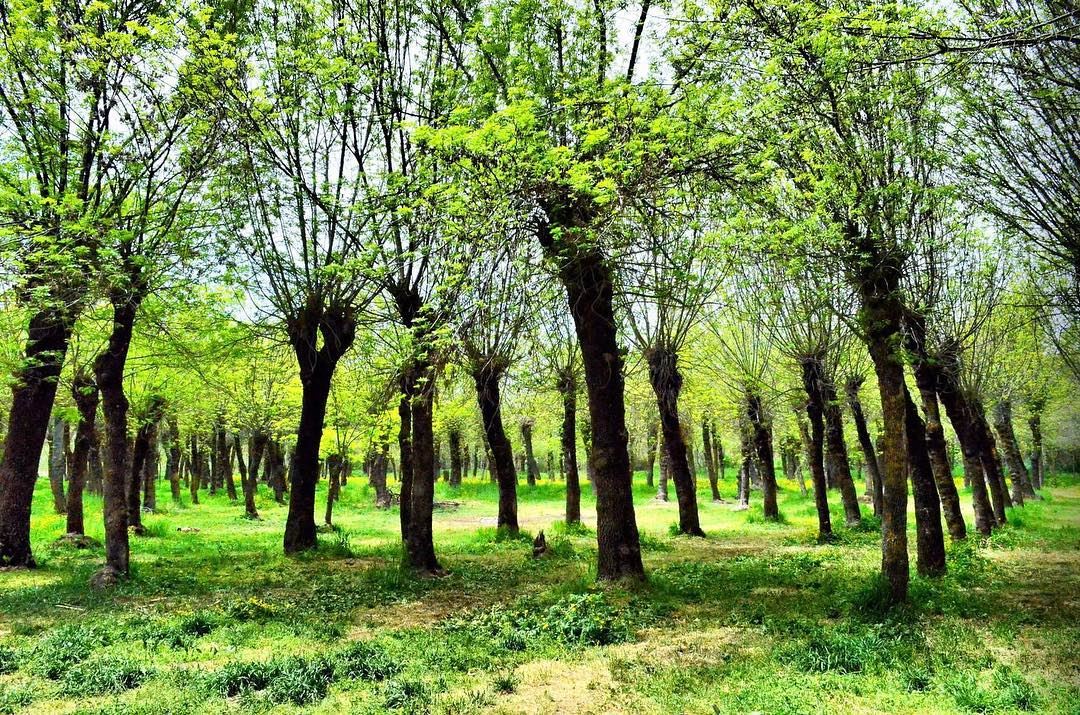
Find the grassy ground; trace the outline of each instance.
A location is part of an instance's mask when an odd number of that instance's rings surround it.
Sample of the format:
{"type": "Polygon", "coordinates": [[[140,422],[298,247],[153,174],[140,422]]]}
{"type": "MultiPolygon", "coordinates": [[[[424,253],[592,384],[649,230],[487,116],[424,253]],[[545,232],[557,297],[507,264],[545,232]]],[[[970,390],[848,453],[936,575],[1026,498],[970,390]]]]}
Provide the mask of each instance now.
{"type": "MultiPolygon", "coordinates": [[[[594,533],[588,528],[570,533],[560,527],[563,493],[558,482],[520,488],[522,529],[546,530],[551,556],[533,561],[530,539],[504,540],[493,528],[496,493],[488,483],[468,483],[453,492],[440,484],[438,499],[461,502],[461,507],[436,512],[436,548],[451,576],[435,580],[414,579],[398,568],[397,511],[377,512],[360,478],[346,487],[335,513],[340,531],[321,535],[322,547],[313,555],[287,560],[279,548],[285,508],[260,499],[261,523],[243,520],[241,507],[218,495],[195,507],[170,504],[162,487],[162,513],[144,517],[150,534],[133,538],[133,580],[108,593],[92,593],[86,584],[102,558],[100,550],[81,551],[51,544],[64,531],[42,479],[36,497],[32,532],[40,569],[0,573],[0,713],[441,712],[617,713],[1080,712],[1080,480],[1055,478],[1044,500],[1010,512],[1011,525],[986,542],[951,547],[948,577],[935,581],[913,579],[911,608],[882,613],[877,605],[879,548],[873,526],[840,533],[838,545],[817,546],[813,504],[790,483],[781,484],[782,524],[763,524],[759,512],[709,502],[707,487],[699,496],[707,540],[670,536],[676,504],[656,502],[642,481],[635,486],[648,584],[596,587],[594,533]]],[[[101,538],[100,503],[90,497],[86,507],[91,536],[101,538]]],[[[591,497],[586,493],[583,511],[593,524],[591,497]]],[[[729,479],[721,491],[733,502],[734,483],[729,479]]]]}

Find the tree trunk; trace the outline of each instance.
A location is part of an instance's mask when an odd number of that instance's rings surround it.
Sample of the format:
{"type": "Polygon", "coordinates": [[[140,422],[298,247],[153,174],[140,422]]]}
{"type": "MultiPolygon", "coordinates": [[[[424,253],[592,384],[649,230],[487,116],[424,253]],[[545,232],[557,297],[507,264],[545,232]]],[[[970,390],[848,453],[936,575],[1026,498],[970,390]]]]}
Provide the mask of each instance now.
{"type": "Polygon", "coordinates": [[[533,423],[530,421],[525,421],[520,425],[525,456],[525,462],[527,477],[527,484],[531,487],[535,486],[540,474],[538,466],[534,456],[532,434],[533,423]]]}
{"type": "Polygon", "coordinates": [[[69,489],[67,497],[67,533],[77,535],[85,535],[83,501],[83,490],[89,466],[90,452],[96,439],[96,416],[99,399],[97,386],[89,374],[80,369],[75,372],[72,388],[72,395],[80,416],[75,436],[69,480],[69,489]]]}
{"type": "Polygon", "coordinates": [[[708,418],[703,418],[702,423],[702,429],[703,451],[705,458],[708,477],[710,485],[712,499],[715,503],[721,501],[721,496],[718,487],[718,478],[712,442],[711,428],[710,423],[708,418]]]}
{"type": "Polygon", "coordinates": [[[387,488],[387,474],[389,455],[389,442],[385,435],[380,435],[372,461],[369,476],[369,482],[376,493],[376,507],[381,508],[389,508],[392,503],[387,488]]]}
{"type": "Polygon", "coordinates": [[[0,566],[35,566],[30,541],[30,519],[32,498],[41,456],[61,370],[75,318],[66,308],[50,306],[39,311],[30,318],[24,359],[14,376],[8,422],[0,462],[0,566]]]}
{"type": "Polygon", "coordinates": [[[664,445],[664,438],[662,432],[662,425],[658,424],[661,433],[658,438],[657,447],[659,454],[659,477],[657,487],[656,499],[665,502],[669,501],[669,495],[668,484],[671,470],[670,463],[670,456],[664,445]]]}
{"type": "Polygon", "coordinates": [[[996,442],[985,415],[981,399],[972,395],[969,399],[972,408],[973,424],[973,431],[980,450],[980,458],[991,496],[995,516],[1000,524],[1007,523],[1005,508],[1011,506],[1002,471],[1001,461],[997,449],[996,442]]]}
{"type": "Polygon", "coordinates": [[[67,439],[67,426],[61,416],[55,415],[52,420],[49,438],[49,451],[48,470],[50,486],[53,498],[54,510],[57,514],[65,514],[67,509],[64,491],[64,483],[66,475],[66,455],[65,450],[67,439]]]}
{"type": "Polygon", "coordinates": [[[819,385],[823,391],[822,402],[824,409],[826,456],[832,465],[835,485],[839,487],[845,514],[846,525],[850,528],[858,526],[861,521],[861,512],[851,473],[843,426],[843,418],[839,399],[832,381],[822,369],[819,385]]]}
{"type": "MultiPolygon", "coordinates": [[[[104,481],[103,485],[106,563],[100,579],[105,583],[118,577],[126,577],[129,572],[129,544],[128,533],[130,509],[128,486],[131,481],[131,468],[127,434],[127,416],[129,404],[123,390],[123,378],[137,307],[133,301],[116,299],[113,306],[113,326],[106,349],[94,360],[95,377],[100,390],[106,433],[104,481]]],[[[130,525],[141,529],[141,519],[130,525]]]]}
{"type": "Polygon", "coordinates": [[[750,490],[750,475],[753,458],[753,449],[749,433],[749,427],[743,427],[740,431],[740,449],[742,460],[738,475],[738,480],[737,495],[738,503],[741,508],[748,508],[749,504],[750,490]]]}
{"type": "Polygon", "coordinates": [[[906,438],[915,505],[917,545],[917,571],[924,576],[940,576],[946,572],[945,548],[941,520],[941,507],[928,452],[925,427],[916,407],[905,387],[906,401],[906,438]]]}
{"type": "Polygon", "coordinates": [[[191,447],[190,445],[189,484],[189,490],[193,506],[199,504],[199,495],[201,471],[200,467],[202,456],[197,435],[193,433],[190,439],[191,447]]]}
{"type": "Polygon", "coordinates": [[[409,565],[419,572],[429,574],[444,573],[434,552],[432,518],[434,495],[434,441],[432,421],[433,389],[435,368],[429,363],[425,362],[419,365],[415,373],[418,379],[413,388],[414,398],[411,405],[413,475],[412,479],[410,517],[406,550],[409,565]]]}
{"type": "Polygon", "coordinates": [[[893,602],[906,602],[910,575],[907,548],[907,491],[905,429],[907,399],[901,345],[903,306],[899,298],[899,283],[903,270],[903,257],[894,253],[883,252],[873,236],[849,220],[843,230],[859,252],[859,258],[853,261],[853,283],[861,298],[860,320],[863,337],[873,362],[877,379],[884,426],[884,459],[879,465],[883,488],[882,523],[882,574],[889,586],[890,597],[893,602]]]}
{"type": "Polygon", "coordinates": [[[450,458],[450,478],[449,482],[450,486],[455,488],[461,486],[463,466],[462,465],[462,455],[461,434],[459,429],[450,429],[449,434],[450,458]]]}
{"type": "Polygon", "coordinates": [[[1032,487],[1030,476],[1027,471],[1013,426],[1011,403],[1007,398],[998,402],[994,411],[994,423],[1010,475],[1013,491],[1012,498],[1015,503],[1022,505],[1025,497],[1034,499],[1036,495],[1032,487]]]}
{"type": "Polygon", "coordinates": [[[649,426],[646,438],[646,447],[647,451],[646,458],[646,483],[650,488],[655,486],[654,472],[656,465],[656,459],[659,442],[658,434],[660,428],[659,423],[654,423],[649,426]]]}
{"type": "Polygon", "coordinates": [[[678,400],[682,385],[682,376],[678,369],[676,352],[654,347],[646,352],[650,381],[657,400],[664,447],[675,486],[679,510],[679,533],[697,536],[705,536],[700,524],[694,481],[688,461],[686,444],[678,413],[678,400]]]}
{"type": "Polygon", "coordinates": [[[871,486],[871,497],[874,516],[880,516],[882,509],[881,475],[876,451],[868,429],[865,416],[859,395],[859,390],[863,382],[861,378],[851,378],[846,383],[845,390],[865,462],[867,473],[871,486]]]}
{"type": "Polygon", "coordinates": [[[152,513],[156,511],[156,490],[159,465],[159,430],[157,420],[149,425],[147,437],[148,441],[148,447],[142,471],[143,505],[145,510],[152,513]]]}
{"type": "MultiPolygon", "coordinates": [[[[248,457],[246,469],[241,468],[241,483],[244,494],[245,506],[245,517],[252,520],[260,519],[256,501],[258,486],[260,465],[263,459],[266,448],[267,440],[266,435],[258,430],[254,430],[248,438],[248,457]]],[[[237,452],[240,456],[240,439],[237,435],[237,452]]]]}
{"type": "Polygon", "coordinates": [[[328,486],[324,519],[325,525],[329,527],[333,527],[332,516],[334,503],[339,499],[340,481],[344,466],[344,461],[341,455],[337,454],[328,455],[326,462],[327,466],[328,486]]]}
{"type": "Polygon", "coordinates": [[[937,387],[938,395],[952,424],[958,440],[963,458],[966,481],[970,484],[977,531],[984,536],[989,535],[998,522],[991,507],[984,478],[979,445],[973,434],[974,426],[970,407],[953,369],[943,369],[938,372],[937,387]]]}
{"type": "Polygon", "coordinates": [[[1029,421],[1029,427],[1032,437],[1031,470],[1032,480],[1034,489],[1041,489],[1043,486],[1043,438],[1041,428],[1041,405],[1036,409],[1032,409],[1029,421]]]}
{"type": "Polygon", "coordinates": [[[565,521],[567,525],[580,523],[580,487],[577,457],[576,425],[577,417],[577,379],[572,370],[565,370],[559,375],[557,388],[562,398],[563,412],[563,419],[560,435],[563,465],[565,470],[566,490],[565,521]]]}
{"type": "Polygon", "coordinates": [[[949,463],[937,395],[939,378],[938,371],[927,358],[920,356],[915,360],[914,371],[917,385],[927,419],[925,424],[926,446],[945,518],[952,540],[956,541],[966,539],[966,525],[962,514],[959,497],[949,463]]]}
{"type": "Polygon", "coordinates": [[[178,423],[175,417],[170,417],[168,421],[168,439],[166,469],[166,478],[170,484],[171,497],[174,503],[181,502],[180,480],[181,460],[182,460],[181,441],[178,423]]]}
{"type": "Polygon", "coordinates": [[[415,378],[411,375],[411,370],[406,369],[401,378],[401,394],[398,407],[399,421],[399,429],[398,438],[400,467],[399,484],[399,519],[401,535],[403,544],[407,544],[411,520],[411,497],[413,477],[412,418],[412,395],[415,378]]]}
{"type": "Polygon", "coordinates": [[[808,355],[801,360],[801,372],[804,389],[807,395],[807,414],[810,425],[809,432],[801,419],[799,420],[812,481],[819,527],[818,541],[824,543],[832,540],[831,518],[827,497],[827,486],[824,468],[824,409],[822,393],[820,386],[822,379],[820,358],[808,355]]]}
{"type": "Polygon", "coordinates": [[[491,450],[499,490],[498,527],[516,535],[519,530],[517,515],[517,476],[512,448],[505,432],[501,417],[500,391],[499,384],[503,371],[488,360],[481,365],[473,374],[482,421],[482,426],[491,450]]]}
{"type": "Polygon", "coordinates": [[[777,487],[775,471],[774,454],[770,429],[767,423],[760,395],[748,391],[746,395],[747,403],[747,417],[750,423],[752,443],[759,468],[763,494],[763,513],[766,520],[779,520],[777,500],[777,487]]]}
{"type": "Polygon", "coordinates": [[[283,544],[285,553],[291,554],[317,547],[316,527],[314,519],[316,489],[319,477],[319,451],[334,365],[328,361],[318,363],[302,382],[301,412],[296,444],[289,467],[290,497],[283,544]]]}
{"type": "Polygon", "coordinates": [[[590,208],[549,202],[544,208],[550,221],[539,224],[538,239],[547,256],[557,262],[582,353],[591,425],[591,445],[590,464],[596,498],[598,555],[597,577],[604,580],[626,577],[644,578],[634,506],[625,413],[623,369],[613,305],[613,285],[609,266],[596,244],[577,235],[587,231],[590,208]]]}
{"type": "Polygon", "coordinates": [[[88,458],[88,471],[87,488],[92,494],[101,495],[103,491],[104,471],[102,459],[101,438],[101,434],[99,430],[95,430],[93,435],[88,458]]]}

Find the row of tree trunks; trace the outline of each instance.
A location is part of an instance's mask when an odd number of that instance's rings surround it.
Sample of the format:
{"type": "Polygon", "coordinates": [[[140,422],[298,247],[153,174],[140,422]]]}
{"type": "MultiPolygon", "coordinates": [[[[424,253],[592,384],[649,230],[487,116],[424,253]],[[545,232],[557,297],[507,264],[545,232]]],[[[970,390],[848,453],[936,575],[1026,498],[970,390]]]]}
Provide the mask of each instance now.
{"type": "Polygon", "coordinates": [[[996,405],[994,413],[994,425],[1002,445],[1002,449],[1009,471],[1013,489],[1012,498],[1015,503],[1022,504],[1025,498],[1036,498],[1030,475],[1025,465],[1013,425],[1012,409],[1011,400],[1003,399],[996,405]]]}

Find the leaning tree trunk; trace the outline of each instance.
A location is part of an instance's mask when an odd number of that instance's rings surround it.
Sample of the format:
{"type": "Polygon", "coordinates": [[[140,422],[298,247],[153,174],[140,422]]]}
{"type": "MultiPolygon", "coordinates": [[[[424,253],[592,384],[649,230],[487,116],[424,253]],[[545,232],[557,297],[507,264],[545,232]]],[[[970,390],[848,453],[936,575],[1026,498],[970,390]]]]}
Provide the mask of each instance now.
{"type": "Polygon", "coordinates": [[[941,520],[941,506],[927,449],[925,426],[910,395],[906,393],[906,436],[915,507],[917,544],[917,571],[925,576],[940,576],[946,572],[945,548],[941,520]]]}
{"type": "Polygon", "coordinates": [[[129,545],[128,532],[130,511],[127,490],[132,477],[127,434],[127,417],[129,404],[123,390],[123,376],[137,310],[135,301],[116,298],[113,307],[113,326],[106,349],[94,361],[94,372],[101,395],[106,434],[104,483],[103,484],[106,563],[99,580],[105,584],[129,574],[129,545]]]}
{"type": "Polygon", "coordinates": [[[870,435],[859,395],[859,390],[863,382],[862,378],[851,378],[846,383],[845,390],[866,466],[867,473],[871,484],[871,496],[874,516],[880,516],[882,508],[882,495],[880,469],[875,448],[870,435]]]}
{"type": "Polygon", "coordinates": [[[976,529],[982,535],[989,535],[998,522],[991,506],[984,477],[979,446],[973,434],[974,428],[969,405],[953,370],[944,368],[938,374],[937,387],[938,395],[956,433],[962,454],[965,478],[971,486],[976,529]]]}
{"type": "Polygon", "coordinates": [[[457,487],[461,486],[463,468],[462,461],[461,431],[457,429],[450,429],[449,434],[450,458],[450,476],[449,483],[451,487],[457,487]]]}
{"type": "Polygon", "coordinates": [[[824,468],[824,408],[820,383],[823,378],[821,371],[821,361],[816,357],[811,356],[801,359],[801,372],[804,389],[807,395],[807,413],[810,424],[809,433],[801,419],[799,421],[805,447],[814,490],[815,503],[819,526],[818,541],[824,543],[832,540],[831,518],[827,498],[827,486],[824,468]]]}
{"type": "Polygon", "coordinates": [[[677,354],[673,351],[655,347],[646,352],[650,381],[656,396],[665,453],[668,458],[672,477],[675,484],[679,510],[679,533],[697,536],[705,536],[700,525],[694,480],[688,463],[686,443],[678,415],[678,399],[682,384],[682,377],[677,366],[677,354]]]}
{"type": "Polygon", "coordinates": [[[527,484],[531,487],[536,485],[537,481],[540,477],[540,471],[534,455],[532,433],[533,423],[530,421],[525,421],[520,425],[525,457],[525,469],[527,476],[527,484]]]}
{"type": "Polygon", "coordinates": [[[927,417],[925,425],[926,445],[943,512],[952,540],[962,540],[966,538],[966,526],[961,509],[959,495],[951,473],[937,395],[939,377],[937,368],[927,359],[920,355],[915,361],[914,372],[924,411],[927,417]]]}
{"type": "Polygon", "coordinates": [[[1025,497],[1032,498],[1036,497],[1013,427],[1011,403],[1007,398],[998,402],[994,411],[994,424],[1010,474],[1013,492],[1012,498],[1015,503],[1022,505],[1025,497]]]}
{"type": "Polygon", "coordinates": [[[61,369],[70,338],[75,316],[64,306],[50,306],[39,311],[30,318],[24,359],[14,376],[8,421],[0,462],[0,566],[35,566],[30,541],[30,518],[33,493],[61,369]]]}
{"type": "Polygon", "coordinates": [[[707,473],[710,485],[712,499],[715,503],[721,501],[721,495],[718,488],[718,481],[717,466],[715,460],[715,454],[713,450],[711,428],[708,418],[703,418],[702,423],[702,428],[703,450],[705,456],[707,473]]]}
{"type": "Polygon", "coordinates": [[[625,577],[644,578],[634,506],[625,413],[623,368],[613,304],[614,294],[610,268],[595,242],[584,240],[592,211],[587,207],[550,203],[544,207],[551,221],[539,225],[538,239],[546,255],[558,264],[561,281],[567,293],[568,306],[573,317],[583,360],[591,427],[591,450],[589,461],[596,499],[598,556],[597,577],[605,580],[625,577]]]}
{"type": "Polygon", "coordinates": [[[72,395],[80,416],[76,430],[69,479],[69,489],[67,497],[67,534],[85,535],[83,501],[83,491],[89,466],[90,451],[96,439],[96,416],[99,399],[97,386],[89,374],[80,369],[75,372],[72,388],[72,395]]]}
{"type": "Polygon", "coordinates": [[[823,391],[822,402],[824,409],[826,456],[833,466],[834,482],[840,489],[846,524],[849,528],[857,526],[861,521],[861,512],[851,472],[846,443],[844,437],[842,413],[838,396],[832,381],[821,369],[823,379],[818,382],[823,391]]]}
{"type": "Polygon", "coordinates": [[[972,416],[972,430],[980,452],[980,459],[990,493],[995,516],[999,524],[1003,524],[1007,522],[1005,509],[1011,505],[1005,485],[1000,458],[992,432],[986,419],[981,400],[972,395],[969,399],[972,416]]]}
{"type": "Polygon", "coordinates": [[[51,492],[53,497],[54,511],[58,514],[64,514],[67,508],[64,491],[64,483],[66,475],[66,456],[67,426],[62,417],[56,414],[52,421],[49,438],[49,449],[48,472],[51,492]]]}
{"type": "Polygon", "coordinates": [[[517,534],[519,530],[517,515],[517,476],[512,448],[502,423],[499,384],[503,371],[489,360],[485,360],[473,373],[484,433],[490,446],[499,492],[498,516],[497,521],[498,528],[507,530],[510,534],[517,534]]]}
{"type": "Polygon", "coordinates": [[[577,382],[575,374],[570,370],[566,370],[559,376],[558,390],[562,398],[563,412],[563,419],[560,436],[563,466],[565,471],[566,489],[565,519],[566,525],[580,524],[580,486],[577,457],[576,423],[577,419],[577,382]]]}
{"type": "Polygon", "coordinates": [[[763,405],[760,396],[748,390],[746,394],[747,402],[747,416],[751,428],[752,442],[759,467],[763,496],[763,517],[768,520],[778,520],[780,516],[777,501],[777,488],[773,447],[770,428],[766,421],[763,405]]]}

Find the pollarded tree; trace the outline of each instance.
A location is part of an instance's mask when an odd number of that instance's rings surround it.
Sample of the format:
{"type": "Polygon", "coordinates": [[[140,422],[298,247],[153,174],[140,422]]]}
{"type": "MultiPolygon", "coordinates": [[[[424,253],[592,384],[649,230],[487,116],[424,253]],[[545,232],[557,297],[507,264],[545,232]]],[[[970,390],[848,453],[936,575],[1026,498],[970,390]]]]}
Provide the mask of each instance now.
{"type": "Polygon", "coordinates": [[[631,219],[626,229],[638,236],[634,251],[623,261],[616,293],[627,317],[628,333],[647,364],[649,380],[657,402],[663,447],[675,485],[679,509],[679,530],[684,534],[703,536],[698,513],[695,476],[691,471],[687,456],[687,441],[692,435],[683,434],[678,401],[684,380],[679,368],[680,354],[696,324],[701,320],[726,273],[726,261],[713,248],[707,227],[690,219],[691,206],[672,206],[662,214],[631,219]]]}
{"type": "Polygon", "coordinates": [[[250,291],[265,315],[278,319],[298,363],[302,394],[302,407],[290,469],[291,496],[283,543],[286,554],[316,547],[315,492],[319,474],[319,454],[332,379],[338,363],[355,341],[358,320],[373,296],[371,211],[365,202],[368,198],[367,173],[372,170],[373,120],[359,64],[363,43],[342,21],[341,9],[326,1],[299,6],[274,0],[255,3],[245,19],[234,61],[223,61],[219,79],[228,88],[226,108],[235,121],[236,152],[221,180],[225,216],[232,222],[233,238],[249,259],[250,291]]]}
{"type": "Polygon", "coordinates": [[[456,328],[464,360],[475,384],[483,430],[490,450],[499,489],[498,526],[517,534],[517,478],[513,452],[503,424],[500,385],[510,367],[521,358],[523,347],[528,344],[524,334],[530,327],[535,309],[532,298],[536,284],[531,278],[529,242],[511,237],[500,245],[496,244],[478,254],[469,266],[461,296],[460,321],[456,328]]]}

